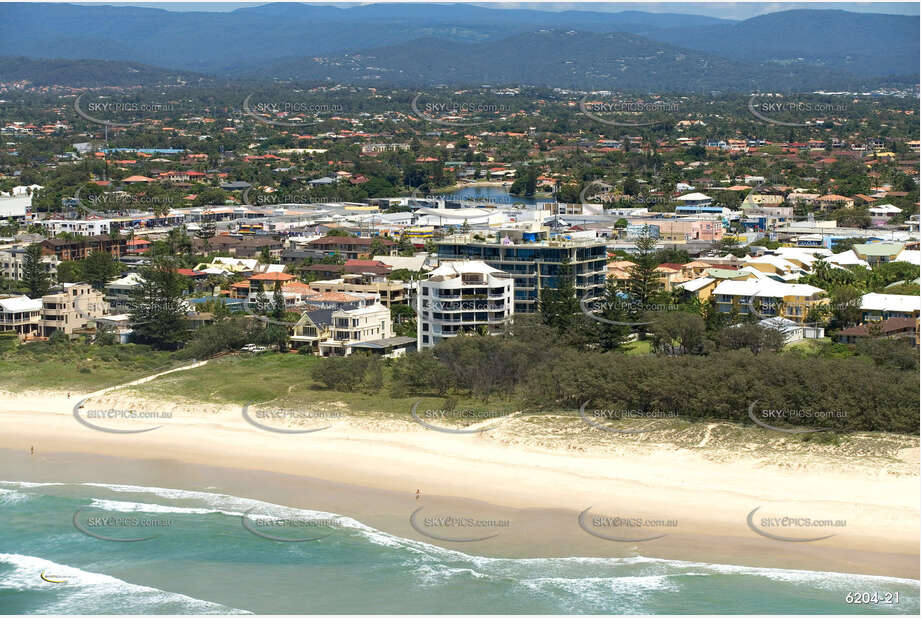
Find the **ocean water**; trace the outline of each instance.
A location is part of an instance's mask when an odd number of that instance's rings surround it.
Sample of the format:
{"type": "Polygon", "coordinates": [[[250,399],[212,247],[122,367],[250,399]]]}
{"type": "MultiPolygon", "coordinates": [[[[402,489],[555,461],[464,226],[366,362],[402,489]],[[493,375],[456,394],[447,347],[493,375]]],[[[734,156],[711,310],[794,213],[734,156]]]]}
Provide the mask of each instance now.
{"type": "Polygon", "coordinates": [[[758,568],[645,558],[551,558],[509,559],[480,557],[386,534],[345,516],[288,507],[222,494],[141,486],[0,481],[0,613],[168,614],[279,613],[867,613],[919,614],[919,583],[914,580],[819,572],[758,568]],[[899,595],[899,605],[845,603],[849,591],[899,595]],[[249,531],[243,522],[261,533],[291,539],[321,538],[312,542],[280,542],[249,531]],[[298,528],[274,528],[269,522],[297,522],[298,528]],[[91,534],[121,539],[154,538],[128,542],[102,540],[91,534]]]}

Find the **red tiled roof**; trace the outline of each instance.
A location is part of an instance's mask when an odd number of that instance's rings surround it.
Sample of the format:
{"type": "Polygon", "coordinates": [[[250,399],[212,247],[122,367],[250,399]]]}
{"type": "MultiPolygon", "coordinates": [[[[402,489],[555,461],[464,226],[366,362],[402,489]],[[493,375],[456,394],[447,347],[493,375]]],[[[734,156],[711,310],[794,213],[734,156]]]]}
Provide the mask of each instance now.
{"type": "Polygon", "coordinates": [[[345,267],[354,266],[369,266],[389,268],[389,266],[384,263],[380,261],[371,259],[367,260],[359,259],[350,259],[345,262],[345,267]]]}
{"type": "Polygon", "coordinates": [[[272,272],[260,273],[249,278],[249,280],[266,281],[289,281],[294,279],[294,276],[286,273],[272,272]]]}
{"type": "MultiPolygon", "coordinates": [[[[885,334],[901,330],[915,327],[917,323],[914,318],[890,318],[879,323],[880,333],[885,334]]],[[[870,333],[870,324],[865,324],[848,328],[840,331],[839,335],[858,336],[868,336],[870,333]]]]}

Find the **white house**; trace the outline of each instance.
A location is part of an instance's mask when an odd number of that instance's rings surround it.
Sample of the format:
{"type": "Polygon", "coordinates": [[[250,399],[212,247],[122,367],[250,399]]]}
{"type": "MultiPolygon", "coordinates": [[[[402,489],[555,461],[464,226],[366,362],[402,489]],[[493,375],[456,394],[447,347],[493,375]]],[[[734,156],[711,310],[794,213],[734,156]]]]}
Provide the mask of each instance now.
{"type": "Polygon", "coordinates": [[[132,290],[143,283],[143,279],[138,273],[130,273],[124,277],[115,280],[108,283],[105,288],[105,296],[109,304],[110,312],[114,314],[125,313],[128,309],[130,299],[132,290]]]}
{"type": "Polygon", "coordinates": [[[902,212],[903,210],[891,204],[882,204],[880,205],[875,205],[868,208],[869,214],[874,217],[883,217],[888,218],[902,212]]]}
{"type": "Polygon", "coordinates": [[[26,295],[3,298],[0,298],[0,331],[14,331],[22,338],[32,335],[38,335],[41,327],[41,321],[42,303],[41,299],[31,299],[26,295]]]}

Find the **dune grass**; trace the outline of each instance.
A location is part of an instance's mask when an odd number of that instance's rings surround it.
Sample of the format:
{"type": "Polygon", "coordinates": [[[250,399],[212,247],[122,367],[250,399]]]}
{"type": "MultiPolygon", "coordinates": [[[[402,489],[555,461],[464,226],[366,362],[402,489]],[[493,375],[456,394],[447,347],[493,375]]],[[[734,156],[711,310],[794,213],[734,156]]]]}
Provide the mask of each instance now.
{"type": "Polygon", "coordinates": [[[268,353],[258,355],[229,356],[211,361],[205,366],[168,375],[130,390],[138,396],[153,398],[175,398],[219,404],[237,404],[270,402],[274,405],[292,407],[327,406],[331,404],[344,404],[350,412],[383,414],[397,416],[408,416],[413,403],[420,401],[420,407],[449,407],[506,412],[515,411],[514,401],[482,401],[455,395],[449,398],[435,395],[399,397],[391,396],[390,368],[384,367],[384,386],[376,392],[330,390],[311,378],[312,367],[325,359],[309,355],[268,353]]]}
{"type": "Polygon", "coordinates": [[[145,346],[127,345],[102,346],[73,343],[36,342],[18,346],[4,352],[0,358],[0,389],[16,392],[34,390],[50,390],[83,392],[95,390],[140,378],[181,364],[172,359],[169,353],[155,351],[145,346]]]}

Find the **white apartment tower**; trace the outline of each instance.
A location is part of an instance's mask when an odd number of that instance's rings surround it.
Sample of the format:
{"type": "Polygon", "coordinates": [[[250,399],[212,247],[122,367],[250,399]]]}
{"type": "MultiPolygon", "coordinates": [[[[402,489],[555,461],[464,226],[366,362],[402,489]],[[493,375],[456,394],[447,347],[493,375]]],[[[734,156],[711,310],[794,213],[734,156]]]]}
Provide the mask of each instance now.
{"type": "Polygon", "coordinates": [[[514,280],[510,274],[492,267],[481,261],[458,261],[443,263],[418,284],[417,303],[417,346],[419,350],[433,346],[443,339],[465,332],[484,332],[491,335],[501,334],[514,314],[514,280]]]}

